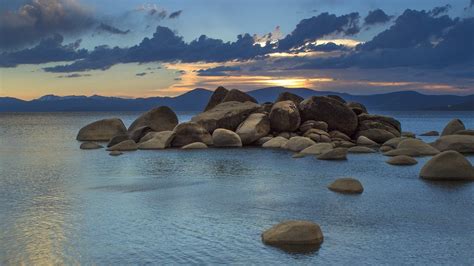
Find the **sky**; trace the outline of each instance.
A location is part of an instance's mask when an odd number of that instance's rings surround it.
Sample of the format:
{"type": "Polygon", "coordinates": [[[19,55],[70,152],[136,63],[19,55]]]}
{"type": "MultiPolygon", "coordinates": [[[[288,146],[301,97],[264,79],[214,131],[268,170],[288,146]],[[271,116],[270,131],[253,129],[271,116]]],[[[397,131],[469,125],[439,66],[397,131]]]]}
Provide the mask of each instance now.
{"type": "Polygon", "coordinates": [[[241,0],[237,1],[221,0],[140,1],[136,0],[1,0],[0,5],[0,97],[13,97],[30,100],[47,94],[64,95],[98,95],[125,97],[175,96],[198,87],[212,90],[221,85],[246,91],[273,86],[299,87],[356,94],[374,94],[407,90],[412,90],[427,94],[474,94],[474,0],[370,0],[366,1],[336,0],[241,0]]]}

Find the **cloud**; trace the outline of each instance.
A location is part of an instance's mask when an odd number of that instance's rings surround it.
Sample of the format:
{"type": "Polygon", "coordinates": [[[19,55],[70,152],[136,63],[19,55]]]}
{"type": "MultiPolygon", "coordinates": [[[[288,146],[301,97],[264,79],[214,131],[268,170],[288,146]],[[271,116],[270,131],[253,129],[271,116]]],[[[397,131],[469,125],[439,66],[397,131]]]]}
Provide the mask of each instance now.
{"type": "Polygon", "coordinates": [[[237,66],[219,66],[214,68],[202,69],[198,70],[197,72],[199,76],[229,76],[230,74],[226,72],[240,71],[241,69],[241,67],[237,66]]]}
{"type": "Polygon", "coordinates": [[[95,22],[91,10],[81,4],[76,0],[31,0],[15,11],[3,11],[0,15],[0,48],[5,49],[17,48],[23,46],[35,43],[35,42],[52,34],[72,34],[80,32],[90,28],[95,22]]]}
{"type": "Polygon", "coordinates": [[[134,11],[140,12],[144,12],[148,18],[150,18],[156,20],[162,20],[168,17],[168,12],[164,9],[155,4],[145,4],[136,8],[134,11]]]}
{"type": "Polygon", "coordinates": [[[436,16],[447,13],[452,7],[450,4],[446,4],[445,6],[441,6],[433,8],[429,13],[433,16],[436,16]]]}
{"type": "Polygon", "coordinates": [[[73,73],[75,74],[63,75],[56,77],[59,78],[74,78],[85,77],[92,76],[89,74],[83,74],[73,73]]]}
{"type": "Polygon", "coordinates": [[[127,30],[125,31],[104,23],[101,23],[97,28],[97,30],[102,31],[109,32],[107,33],[115,34],[124,35],[129,33],[130,31],[131,30],[127,30]]]}
{"type": "Polygon", "coordinates": [[[148,74],[145,72],[140,72],[142,73],[137,73],[136,76],[141,76],[139,77],[144,76],[148,74]]]}
{"type": "Polygon", "coordinates": [[[182,11],[183,10],[177,10],[179,11],[172,12],[168,17],[169,19],[173,19],[177,18],[181,15],[182,11]]]}
{"type": "Polygon", "coordinates": [[[383,10],[379,9],[377,9],[369,12],[369,13],[364,19],[364,24],[369,26],[370,25],[381,24],[386,23],[390,21],[392,17],[386,14],[383,10]]]}

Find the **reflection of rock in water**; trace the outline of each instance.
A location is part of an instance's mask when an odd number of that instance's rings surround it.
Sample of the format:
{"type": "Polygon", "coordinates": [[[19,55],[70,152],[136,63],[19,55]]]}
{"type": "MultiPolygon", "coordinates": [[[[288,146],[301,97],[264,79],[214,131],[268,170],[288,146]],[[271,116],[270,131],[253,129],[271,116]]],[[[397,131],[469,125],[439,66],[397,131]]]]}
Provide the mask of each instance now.
{"type": "Polygon", "coordinates": [[[287,245],[281,244],[279,245],[273,244],[269,245],[288,253],[297,254],[302,254],[307,255],[312,254],[318,251],[321,246],[321,245],[314,244],[316,245],[291,245],[285,244],[287,245]]]}

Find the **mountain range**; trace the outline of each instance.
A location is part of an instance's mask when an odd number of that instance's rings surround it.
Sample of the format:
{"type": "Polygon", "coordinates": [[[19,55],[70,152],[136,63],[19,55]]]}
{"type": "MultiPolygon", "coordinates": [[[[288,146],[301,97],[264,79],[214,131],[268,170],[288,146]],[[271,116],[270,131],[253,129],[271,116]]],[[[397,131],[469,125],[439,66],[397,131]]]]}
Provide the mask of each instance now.
{"type": "MultiPolygon", "coordinates": [[[[100,96],[96,95],[92,96],[64,96],[46,95],[34,100],[27,101],[9,97],[0,97],[0,112],[57,112],[80,111],[145,111],[157,106],[166,105],[176,111],[199,111],[203,110],[207,103],[209,98],[213,92],[206,89],[198,88],[175,97],[161,97],[139,98],[130,99],[124,98],[100,96]]],[[[412,91],[395,92],[391,93],[368,95],[353,95],[345,93],[332,92],[328,91],[317,91],[305,88],[298,88],[270,87],[246,92],[250,95],[257,99],[258,103],[269,102],[273,102],[280,93],[287,91],[301,96],[305,98],[315,95],[318,96],[331,94],[340,96],[347,101],[353,101],[362,103],[370,110],[398,110],[402,111],[411,110],[438,110],[442,111],[449,110],[463,111],[464,110],[474,111],[474,95],[463,96],[449,95],[427,95],[412,91]]]]}

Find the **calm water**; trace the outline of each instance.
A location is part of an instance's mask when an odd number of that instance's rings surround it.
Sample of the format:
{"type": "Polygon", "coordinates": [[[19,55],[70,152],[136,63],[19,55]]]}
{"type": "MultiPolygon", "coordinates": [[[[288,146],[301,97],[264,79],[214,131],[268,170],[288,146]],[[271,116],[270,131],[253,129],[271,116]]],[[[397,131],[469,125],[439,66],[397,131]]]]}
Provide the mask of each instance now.
{"type": "MultiPolygon", "coordinates": [[[[313,158],[291,159],[291,152],[255,149],[216,149],[200,151],[182,151],[176,150],[131,152],[119,157],[111,157],[104,150],[82,151],[75,139],[78,129],[89,122],[106,117],[122,117],[127,125],[138,115],[133,113],[65,113],[60,114],[0,114],[0,264],[117,264],[178,264],[208,264],[219,263],[254,264],[474,264],[474,183],[455,184],[426,182],[418,178],[418,173],[426,158],[414,167],[398,167],[387,165],[382,155],[350,155],[347,162],[318,161],[313,158]],[[289,254],[261,243],[260,234],[266,228],[284,219],[305,219],[319,222],[326,239],[318,251],[307,255],[289,254]],[[366,188],[361,196],[339,195],[325,188],[335,177],[352,176],[361,180],[366,188]]],[[[393,113],[387,113],[400,119],[405,130],[420,133],[430,130],[439,130],[453,117],[460,117],[468,127],[474,128],[474,113],[393,113]]],[[[189,119],[189,115],[181,115],[181,120],[189,119]]]]}

